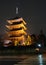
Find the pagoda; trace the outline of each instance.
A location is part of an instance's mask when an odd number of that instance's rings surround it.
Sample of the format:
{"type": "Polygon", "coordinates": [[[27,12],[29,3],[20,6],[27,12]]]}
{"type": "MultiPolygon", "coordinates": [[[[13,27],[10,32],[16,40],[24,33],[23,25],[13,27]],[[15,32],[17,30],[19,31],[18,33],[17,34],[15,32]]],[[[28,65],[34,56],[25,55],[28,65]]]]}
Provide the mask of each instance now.
{"type": "Polygon", "coordinates": [[[7,32],[8,36],[8,39],[14,42],[16,46],[16,43],[17,41],[19,45],[19,42],[22,46],[24,43],[23,43],[25,40],[25,35],[27,35],[26,31],[27,29],[25,26],[26,24],[22,17],[18,17],[14,18],[6,21],[10,24],[5,26],[9,29],[9,32],[7,32]],[[22,45],[21,43],[22,41],[22,45]]]}
{"type": "MultiPolygon", "coordinates": [[[[17,17],[13,18],[6,21],[10,24],[5,26],[7,27],[9,31],[7,32],[8,38],[8,40],[11,40],[13,42],[14,46],[21,45],[25,45],[26,38],[27,34],[26,32],[27,28],[26,27],[26,23],[22,17],[17,17]]],[[[18,14],[18,8],[16,8],[16,14],[18,14]]]]}

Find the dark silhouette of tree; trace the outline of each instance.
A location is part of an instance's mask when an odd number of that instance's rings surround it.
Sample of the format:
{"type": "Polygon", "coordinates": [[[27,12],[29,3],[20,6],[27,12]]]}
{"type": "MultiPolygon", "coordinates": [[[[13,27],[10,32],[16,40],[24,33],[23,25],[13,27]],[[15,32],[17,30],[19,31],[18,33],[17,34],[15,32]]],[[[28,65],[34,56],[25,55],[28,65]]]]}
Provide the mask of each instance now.
{"type": "Polygon", "coordinates": [[[42,29],[41,28],[40,33],[38,36],[38,40],[41,44],[45,46],[46,44],[46,38],[45,34],[44,34],[42,29]]]}

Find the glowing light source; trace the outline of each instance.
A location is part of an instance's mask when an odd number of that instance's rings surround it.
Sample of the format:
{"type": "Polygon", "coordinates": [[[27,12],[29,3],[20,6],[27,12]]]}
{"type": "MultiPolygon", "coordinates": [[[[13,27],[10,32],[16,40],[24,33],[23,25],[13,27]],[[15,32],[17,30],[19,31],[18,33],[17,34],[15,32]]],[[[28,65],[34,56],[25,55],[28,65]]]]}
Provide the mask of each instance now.
{"type": "Polygon", "coordinates": [[[39,47],[41,47],[41,44],[38,44],[39,47]]]}

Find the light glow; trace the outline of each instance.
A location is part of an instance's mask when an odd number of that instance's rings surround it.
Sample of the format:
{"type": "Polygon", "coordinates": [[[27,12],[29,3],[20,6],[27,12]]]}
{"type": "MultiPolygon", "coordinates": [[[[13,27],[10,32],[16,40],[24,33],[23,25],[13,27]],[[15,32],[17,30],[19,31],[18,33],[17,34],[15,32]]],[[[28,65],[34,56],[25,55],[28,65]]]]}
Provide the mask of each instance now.
{"type": "Polygon", "coordinates": [[[41,54],[39,56],[38,54],[39,65],[43,65],[43,58],[41,54]]]}
{"type": "Polygon", "coordinates": [[[41,47],[41,44],[38,44],[39,47],[41,47]]]}

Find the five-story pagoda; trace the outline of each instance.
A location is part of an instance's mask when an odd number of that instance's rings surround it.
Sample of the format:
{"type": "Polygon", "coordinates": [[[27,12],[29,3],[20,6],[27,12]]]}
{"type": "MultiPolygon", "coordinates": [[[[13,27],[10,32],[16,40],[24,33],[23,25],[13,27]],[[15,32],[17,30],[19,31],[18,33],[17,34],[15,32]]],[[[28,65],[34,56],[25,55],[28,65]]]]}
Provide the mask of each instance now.
{"type": "Polygon", "coordinates": [[[24,45],[25,43],[24,44],[25,39],[25,35],[27,35],[26,30],[27,28],[25,26],[26,24],[24,20],[22,19],[24,18],[15,17],[17,18],[14,18],[6,21],[10,24],[5,26],[11,31],[7,32],[8,36],[8,39],[12,41],[12,43],[13,41],[15,46],[18,45],[24,45]]]}
{"type": "MultiPolygon", "coordinates": [[[[7,32],[8,38],[8,40],[12,41],[14,45],[14,46],[21,45],[30,45],[31,43],[30,44],[31,40],[31,39],[29,35],[27,35],[26,30],[27,30],[26,25],[26,23],[22,17],[17,17],[19,16],[16,17],[8,20],[6,21],[10,24],[5,26],[9,29],[9,32],[7,32]]],[[[18,14],[18,8],[16,8],[16,14],[18,14]]]]}

